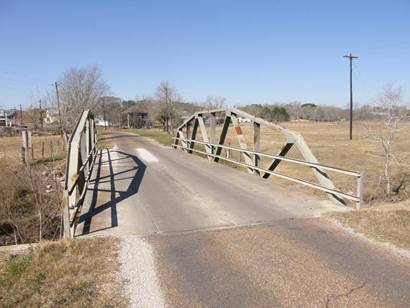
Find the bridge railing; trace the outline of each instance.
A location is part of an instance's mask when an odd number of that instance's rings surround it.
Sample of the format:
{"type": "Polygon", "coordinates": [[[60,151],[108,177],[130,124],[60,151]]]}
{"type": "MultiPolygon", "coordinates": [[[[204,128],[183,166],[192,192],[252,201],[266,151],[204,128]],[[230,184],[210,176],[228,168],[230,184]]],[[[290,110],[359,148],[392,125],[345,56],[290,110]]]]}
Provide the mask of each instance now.
{"type": "Polygon", "coordinates": [[[214,161],[216,161],[220,159],[231,163],[245,167],[252,171],[261,175],[265,178],[268,178],[263,175],[272,175],[287,180],[343,198],[354,202],[357,208],[360,208],[363,202],[363,172],[355,171],[300,160],[249,150],[224,145],[177,137],[174,137],[173,147],[180,148],[190,153],[193,152],[203,154],[209,157],[214,161]],[[232,151],[247,155],[250,157],[257,158],[259,161],[262,156],[277,161],[283,161],[312,168],[316,170],[326,170],[354,177],[356,180],[356,193],[347,193],[339,190],[315,183],[309,182],[302,179],[280,173],[244,162],[238,161],[226,156],[222,155],[222,149],[228,151],[232,151]],[[204,151],[197,149],[193,146],[196,143],[204,146],[204,151]]]}
{"type": "Polygon", "coordinates": [[[89,110],[85,110],[79,118],[67,144],[67,160],[65,180],[65,196],[67,203],[64,209],[64,237],[69,238],[74,236],[76,221],[82,206],[89,182],[97,153],[97,137],[94,116],[89,110]]]}

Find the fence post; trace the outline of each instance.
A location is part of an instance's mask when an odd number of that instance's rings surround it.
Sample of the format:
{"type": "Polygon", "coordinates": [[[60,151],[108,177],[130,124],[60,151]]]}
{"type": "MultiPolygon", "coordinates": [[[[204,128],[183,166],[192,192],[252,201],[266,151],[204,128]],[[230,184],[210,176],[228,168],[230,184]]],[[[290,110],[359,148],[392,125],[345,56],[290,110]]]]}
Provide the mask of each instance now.
{"type": "Polygon", "coordinates": [[[52,161],[53,159],[54,154],[53,149],[53,143],[51,139],[50,141],[50,154],[52,161]]]}
{"type": "Polygon", "coordinates": [[[28,165],[30,158],[30,150],[32,150],[31,136],[31,132],[27,130],[22,130],[22,139],[21,156],[21,160],[24,165],[28,165]]]}

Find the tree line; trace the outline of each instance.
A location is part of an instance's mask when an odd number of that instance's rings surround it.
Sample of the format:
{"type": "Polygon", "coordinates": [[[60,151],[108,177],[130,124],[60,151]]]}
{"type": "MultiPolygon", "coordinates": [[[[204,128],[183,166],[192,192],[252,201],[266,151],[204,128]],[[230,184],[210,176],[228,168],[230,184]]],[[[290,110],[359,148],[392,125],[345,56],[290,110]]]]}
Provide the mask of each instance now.
{"type": "MultiPolygon", "coordinates": [[[[59,93],[58,101],[56,91],[50,91],[46,96],[42,98],[43,104],[56,110],[58,109],[61,116],[61,124],[64,129],[70,129],[81,112],[86,109],[90,109],[96,114],[98,118],[106,120],[110,125],[119,126],[124,125],[122,115],[132,108],[148,114],[148,120],[167,131],[171,132],[186,118],[196,111],[203,109],[215,109],[227,107],[225,98],[211,95],[201,102],[185,102],[175,86],[166,81],[159,83],[152,96],[131,100],[124,100],[118,97],[110,96],[110,88],[102,76],[101,70],[97,65],[83,68],[74,68],[67,70],[57,82],[59,93]]],[[[288,103],[249,104],[237,107],[255,116],[274,122],[281,122],[293,120],[326,121],[339,121],[348,120],[350,112],[347,108],[295,101],[288,103]]],[[[386,113],[385,108],[379,104],[375,105],[366,105],[354,108],[354,120],[371,120],[383,118],[386,113]]],[[[32,108],[33,112],[32,118],[33,122],[42,117],[38,115],[38,108],[32,108]]]]}

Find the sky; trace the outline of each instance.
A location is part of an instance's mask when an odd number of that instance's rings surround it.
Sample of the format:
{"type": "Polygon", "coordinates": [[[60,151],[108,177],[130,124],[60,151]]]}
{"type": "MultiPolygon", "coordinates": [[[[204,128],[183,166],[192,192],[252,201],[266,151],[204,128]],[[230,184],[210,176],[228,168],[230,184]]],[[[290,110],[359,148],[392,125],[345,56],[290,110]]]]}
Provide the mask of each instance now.
{"type": "Polygon", "coordinates": [[[52,83],[62,77],[63,72],[72,67],[85,67],[95,64],[100,65],[105,81],[111,86],[110,94],[125,99],[132,99],[152,96],[159,82],[168,80],[186,101],[204,101],[207,96],[226,97],[228,105],[300,101],[345,107],[349,101],[349,64],[344,55],[350,52],[359,57],[353,64],[354,102],[359,105],[375,103],[383,88],[390,84],[401,86],[405,100],[410,99],[410,0],[377,1],[328,1],[197,0],[93,1],[38,1],[0,0],[0,107],[28,106],[52,89],[52,83]]]}

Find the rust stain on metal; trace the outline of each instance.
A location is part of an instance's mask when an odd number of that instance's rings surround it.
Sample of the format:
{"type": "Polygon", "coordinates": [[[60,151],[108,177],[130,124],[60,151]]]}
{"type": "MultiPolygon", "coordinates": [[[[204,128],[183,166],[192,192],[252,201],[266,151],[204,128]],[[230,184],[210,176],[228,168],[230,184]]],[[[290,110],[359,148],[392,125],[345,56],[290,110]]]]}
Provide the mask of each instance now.
{"type": "Polygon", "coordinates": [[[236,132],[238,135],[242,135],[242,131],[240,126],[236,126],[235,128],[236,132]]]}
{"type": "Polygon", "coordinates": [[[75,182],[78,176],[79,175],[75,174],[71,176],[71,178],[72,182],[75,182]]]}

